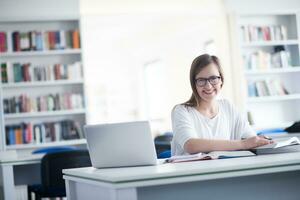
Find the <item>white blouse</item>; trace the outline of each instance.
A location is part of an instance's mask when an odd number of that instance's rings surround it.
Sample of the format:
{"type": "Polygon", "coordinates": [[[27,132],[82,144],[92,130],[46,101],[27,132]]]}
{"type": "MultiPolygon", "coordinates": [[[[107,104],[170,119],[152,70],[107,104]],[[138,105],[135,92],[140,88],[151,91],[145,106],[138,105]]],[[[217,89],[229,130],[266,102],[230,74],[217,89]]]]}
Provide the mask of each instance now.
{"type": "Polygon", "coordinates": [[[257,135],[254,131],[250,126],[246,118],[239,113],[227,99],[221,99],[217,100],[219,105],[219,110],[216,116],[211,119],[207,117],[202,114],[197,110],[195,108],[182,105],[178,105],[173,109],[172,114],[172,119],[173,139],[171,143],[171,155],[183,155],[188,153],[184,151],[184,145],[186,141],[192,138],[213,139],[234,140],[251,137],[257,135]]]}

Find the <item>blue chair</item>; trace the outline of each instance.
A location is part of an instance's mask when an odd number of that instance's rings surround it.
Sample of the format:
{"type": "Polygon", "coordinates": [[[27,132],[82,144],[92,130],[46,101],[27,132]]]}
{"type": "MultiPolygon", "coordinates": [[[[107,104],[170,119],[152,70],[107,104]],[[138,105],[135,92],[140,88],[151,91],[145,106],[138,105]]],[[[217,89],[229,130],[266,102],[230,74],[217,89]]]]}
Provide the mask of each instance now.
{"type": "Polygon", "coordinates": [[[171,151],[170,153],[171,145],[172,144],[170,144],[173,137],[173,133],[171,132],[167,132],[162,135],[157,136],[154,140],[155,147],[156,149],[157,157],[160,158],[167,158],[171,156],[171,151]]]}
{"type": "Polygon", "coordinates": [[[28,200],[31,200],[31,194],[34,193],[35,195],[35,199],[39,200],[46,197],[50,198],[55,197],[66,197],[65,183],[63,177],[62,170],[65,169],[71,168],[86,167],[91,166],[91,163],[88,151],[86,150],[75,150],[71,148],[47,148],[36,152],[45,153],[48,149],[48,153],[43,156],[41,163],[41,184],[33,185],[29,185],[27,189],[28,189],[28,200]],[[55,152],[54,150],[59,150],[55,152]]]}
{"type": "Polygon", "coordinates": [[[51,153],[58,152],[67,151],[78,150],[78,148],[73,146],[61,146],[57,147],[47,147],[38,149],[33,151],[32,154],[47,153],[51,153]]]}
{"type": "Polygon", "coordinates": [[[272,134],[279,134],[286,133],[286,131],[284,129],[280,128],[276,128],[272,129],[267,129],[261,130],[257,132],[257,135],[261,135],[272,134]]]}
{"type": "Polygon", "coordinates": [[[167,150],[162,152],[158,155],[159,160],[160,159],[162,159],[171,157],[171,150],[167,150]]]}

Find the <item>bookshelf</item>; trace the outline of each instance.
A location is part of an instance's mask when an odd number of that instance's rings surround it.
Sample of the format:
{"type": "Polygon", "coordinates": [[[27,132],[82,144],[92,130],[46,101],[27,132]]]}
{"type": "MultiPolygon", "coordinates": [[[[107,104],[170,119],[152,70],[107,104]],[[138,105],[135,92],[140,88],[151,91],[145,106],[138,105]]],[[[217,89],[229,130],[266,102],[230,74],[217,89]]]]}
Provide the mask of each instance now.
{"type": "Polygon", "coordinates": [[[300,17],[298,12],[283,12],[279,13],[238,13],[235,20],[238,37],[239,54],[241,58],[241,75],[243,82],[242,90],[246,90],[244,101],[245,108],[249,112],[254,123],[253,127],[258,130],[273,128],[283,128],[289,126],[295,121],[300,120],[300,112],[297,112],[300,101],[300,89],[297,83],[300,77],[300,56],[299,52],[300,38],[299,32],[300,17]]]}
{"type": "Polygon", "coordinates": [[[0,63],[1,67],[0,86],[0,146],[1,150],[22,150],[53,146],[70,145],[80,145],[85,143],[82,127],[86,122],[85,98],[83,68],[81,60],[80,29],[79,18],[56,18],[52,19],[46,18],[44,19],[0,20],[0,63]]]}

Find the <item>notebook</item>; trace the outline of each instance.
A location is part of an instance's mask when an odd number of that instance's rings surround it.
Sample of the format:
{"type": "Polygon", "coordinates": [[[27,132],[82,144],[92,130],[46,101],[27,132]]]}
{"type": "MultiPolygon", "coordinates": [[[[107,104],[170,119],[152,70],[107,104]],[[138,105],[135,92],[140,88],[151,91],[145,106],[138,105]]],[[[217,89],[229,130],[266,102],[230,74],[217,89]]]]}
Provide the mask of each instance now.
{"type": "Polygon", "coordinates": [[[231,158],[244,157],[253,156],[257,155],[255,154],[250,151],[212,151],[214,152],[206,153],[202,153],[187,155],[173,156],[167,159],[166,158],[166,162],[173,163],[184,162],[202,160],[223,159],[226,158],[231,158]]]}
{"type": "Polygon", "coordinates": [[[158,164],[158,160],[156,158],[156,152],[153,139],[151,134],[149,122],[147,121],[138,121],[134,122],[118,123],[110,124],[88,125],[84,126],[84,130],[86,135],[88,149],[93,167],[97,168],[120,167],[131,166],[150,165],[154,165],[158,164]]]}
{"type": "Polygon", "coordinates": [[[298,137],[290,137],[292,138],[287,138],[274,140],[274,143],[258,147],[252,150],[251,151],[257,155],[270,154],[284,153],[295,152],[300,152],[300,141],[298,137]]]}

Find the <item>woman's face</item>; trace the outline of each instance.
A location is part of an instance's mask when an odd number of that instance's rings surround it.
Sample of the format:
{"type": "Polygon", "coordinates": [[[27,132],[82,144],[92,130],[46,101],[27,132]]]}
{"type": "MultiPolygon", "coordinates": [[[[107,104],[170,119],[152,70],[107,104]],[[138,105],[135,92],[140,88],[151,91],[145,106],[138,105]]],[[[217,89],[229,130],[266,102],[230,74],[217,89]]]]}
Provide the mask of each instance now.
{"type": "Polygon", "coordinates": [[[209,102],[215,99],[216,97],[219,93],[221,89],[222,81],[217,67],[216,64],[212,63],[203,68],[195,77],[196,83],[195,81],[197,91],[199,96],[200,96],[201,100],[209,102]]]}

